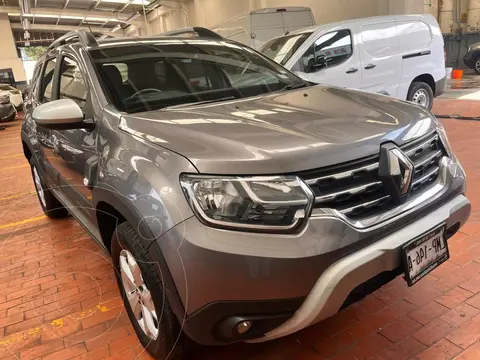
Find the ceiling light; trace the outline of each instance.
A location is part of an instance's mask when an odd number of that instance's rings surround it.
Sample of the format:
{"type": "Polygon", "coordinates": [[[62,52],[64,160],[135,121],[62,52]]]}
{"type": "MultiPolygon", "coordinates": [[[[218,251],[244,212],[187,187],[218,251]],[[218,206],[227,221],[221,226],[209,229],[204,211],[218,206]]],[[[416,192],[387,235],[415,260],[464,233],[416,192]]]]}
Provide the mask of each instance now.
{"type": "Polygon", "coordinates": [[[93,21],[104,22],[109,21],[112,19],[106,18],[91,17],[87,17],[86,20],[89,21],[93,21]]]}
{"type": "Polygon", "coordinates": [[[62,15],[61,18],[64,19],[80,20],[83,20],[84,18],[85,17],[78,16],[62,15]]]}
{"type": "Polygon", "coordinates": [[[112,27],[111,32],[115,32],[121,29],[121,27],[119,24],[117,25],[113,28],[112,27]]]}
{"type": "Polygon", "coordinates": [[[8,16],[20,16],[20,13],[8,13],[8,16]]]}
{"type": "MultiPolygon", "coordinates": [[[[53,18],[57,19],[59,17],[58,15],[44,14],[34,14],[35,17],[42,18],[53,18]]],[[[23,16],[27,16],[26,14],[23,16]]],[[[29,16],[31,16],[30,13],[29,16]]]]}

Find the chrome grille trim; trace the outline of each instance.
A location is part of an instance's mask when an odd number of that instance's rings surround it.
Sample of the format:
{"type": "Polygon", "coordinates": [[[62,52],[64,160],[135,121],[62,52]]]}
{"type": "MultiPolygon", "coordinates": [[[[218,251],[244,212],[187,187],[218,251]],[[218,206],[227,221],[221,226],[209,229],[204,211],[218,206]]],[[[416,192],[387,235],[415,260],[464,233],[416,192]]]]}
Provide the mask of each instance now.
{"type": "Polygon", "coordinates": [[[320,177],[318,177],[306,180],[306,183],[309,185],[315,184],[321,181],[330,180],[330,179],[337,180],[348,178],[355,175],[355,173],[366,172],[372,171],[378,169],[379,165],[378,162],[364,166],[351,170],[338,173],[320,177]]]}
{"type": "Polygon", "coordinates": [[[426,174],[420,178],[414,181],[412,185],[412,188],[419,184],[423,184],[427,182],[433,176],[434,176],[438,175],[439,171],[439,167],[435,167],[426,174]]]}
{"type": "Polygon", "coordinates": [[[423,150],[420,152],[422,152],[429,148],[434,141],[439,141],[439,137],[438,134],[434,133],[436,134],[431,138],[409,150],[405,151],[405,154],[410,157],[415,155],[418,151],[423,150]]]}
{"type": "MultiPolygon", "coordinates": [[[[328,168],[310,171],[300,176],[310,187],[315,195],[315,201],[314,208],[322,211],[333,212],[355,221],[376,216],[388,211],[396,206],[390,199],[390,195],[386,191],[378,174],[379,162],[376,156],[328,168]],[[334,171],[338,167],[338,172],[334,171]]],[[[420,194],[428,190],[439,176],[441,159],[447,155],[438,133],[434,132],[399,147],[415,165],[410,193],[420,194]]]]}
{"type": "Polygon", "coordinates": [[[373,182],[369,183],[345,190],[329,194],[323,196],[319,196],[315,198],[315,202],[318,203],[326,202],[331,201],[335,201],[335,199],[343,195],[354,195],[369,191],[369,189],[374,187],[378,187],[382,185],[382,181],[376,181],[378,182],[373,182]]]}

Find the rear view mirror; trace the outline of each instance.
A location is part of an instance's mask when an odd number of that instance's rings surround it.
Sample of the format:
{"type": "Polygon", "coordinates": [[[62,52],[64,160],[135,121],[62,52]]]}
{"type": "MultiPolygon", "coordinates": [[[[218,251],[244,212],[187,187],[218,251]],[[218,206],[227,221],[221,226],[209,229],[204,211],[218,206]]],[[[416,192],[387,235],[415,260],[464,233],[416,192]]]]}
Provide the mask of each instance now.
{"type": "Polygon", "coordinates": [[[59,99],[37,106],[33,112],[33,118],[37,125],[50,129],[59,130],[73,129],[88,128],[92,126],[93,122],[90,120],[84,120],[84,113],[77,103],[70,99],[59,99]]]}

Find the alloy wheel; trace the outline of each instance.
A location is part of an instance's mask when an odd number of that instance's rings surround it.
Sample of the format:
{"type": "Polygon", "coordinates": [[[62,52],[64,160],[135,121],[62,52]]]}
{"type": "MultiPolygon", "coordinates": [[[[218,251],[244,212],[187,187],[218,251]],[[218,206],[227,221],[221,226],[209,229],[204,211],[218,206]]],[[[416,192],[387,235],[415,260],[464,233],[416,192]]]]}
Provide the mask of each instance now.
{"type": "Polygon", "coordinates": [[[139,326],[150,339],[155,340],[158,338],[159,330],[159,323],[151,294],[143,279],[139,265],[131,253],[127,250],[123,249],[120,253],[120,270],[123,287],[131,309],[139,326]]]}

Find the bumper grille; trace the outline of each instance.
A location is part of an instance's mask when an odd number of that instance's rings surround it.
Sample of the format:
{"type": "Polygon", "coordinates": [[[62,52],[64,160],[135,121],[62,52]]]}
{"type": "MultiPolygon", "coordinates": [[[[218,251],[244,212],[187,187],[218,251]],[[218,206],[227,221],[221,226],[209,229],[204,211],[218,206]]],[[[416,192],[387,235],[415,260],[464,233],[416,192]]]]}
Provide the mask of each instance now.
{"type": "MultiPolygon", "coordinates": [[[[324,208],[335,209],[347,217],[356,220],[381,213],[395,207],[389,195],[386,191],[378,175],[379,157],[376,156],[361,160],[326,168],[304,172],[300,175],[312,189],[315,195],[315,208],[324,208]]],[[[429,184],[434,183],[438,176],[440,159],[447,155],[436,132],[426,137],[404,145],[400,147],[414,164],[414,172],[411,189],[411,195],[426,190],[429,184]]]]}

